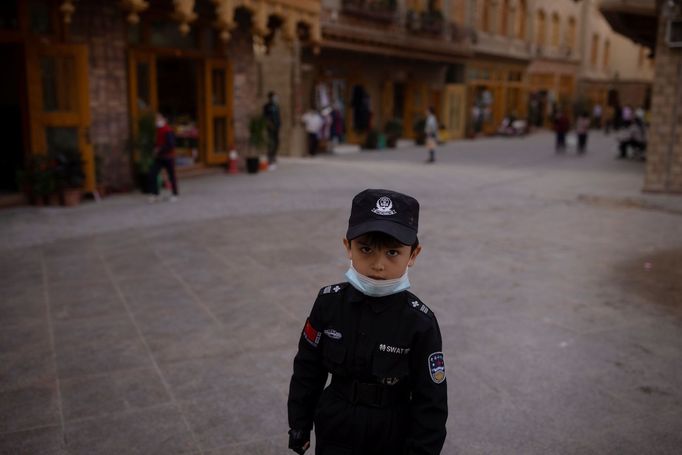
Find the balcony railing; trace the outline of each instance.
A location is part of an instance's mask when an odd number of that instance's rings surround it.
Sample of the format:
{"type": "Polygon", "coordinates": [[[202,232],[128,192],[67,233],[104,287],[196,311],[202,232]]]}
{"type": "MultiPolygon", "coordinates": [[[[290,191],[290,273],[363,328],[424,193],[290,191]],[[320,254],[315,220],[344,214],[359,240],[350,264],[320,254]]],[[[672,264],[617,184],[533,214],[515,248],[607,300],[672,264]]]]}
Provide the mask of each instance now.
{"type": "Polygon", "coordinates": [[[397,15],[397,0],[343,0],[342,5],[342,13],[354,16],[359,18],[388,23],[396,21],[397,15]]]}
{"type": "Polygon", "coordinates": [[[406,14],[405,23],[406,28],[411,31],[417,33],[421,33],[433,35],[438,35],[443,33],[445,26],[445,20],[441,11],[437,10],[431,10],[419,12],[412,10],[408,10],[406,14]]]}

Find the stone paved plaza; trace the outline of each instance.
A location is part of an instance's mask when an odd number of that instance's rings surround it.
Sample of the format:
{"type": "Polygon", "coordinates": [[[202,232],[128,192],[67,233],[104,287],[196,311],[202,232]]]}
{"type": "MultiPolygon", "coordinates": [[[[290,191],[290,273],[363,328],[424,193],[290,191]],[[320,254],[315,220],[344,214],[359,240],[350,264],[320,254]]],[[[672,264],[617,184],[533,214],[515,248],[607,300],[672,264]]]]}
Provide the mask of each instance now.
{"type": "Polygon", "coordinates": [[[342,280],[347,264],[341,244],[352,196],[366,187],[389,188],[413,194],[421,203],[420,239],[425,249],[410,273],[414,291],[434,310],[441,324],[447,365],[450,416],[444,454],[680,454],[682,438],[682,196],[641,194],[643,163],[615,160],[615,139],[593,133],[587,157],[553,154],[551,134],[542,133],[521,139],[482,139],[441,146],[437,165],[424,165],[425,151],[413,148],[310,159],[283,159],[277,171],[256,175],[214,175],[180,181],[181,197],[177,203],[148,204],[141,194],[117,195],[71,209],[24,207],[0,211],[0,454],[286,454],[286,402],[291,365],[299,334],[319,287],[342,280]]]}

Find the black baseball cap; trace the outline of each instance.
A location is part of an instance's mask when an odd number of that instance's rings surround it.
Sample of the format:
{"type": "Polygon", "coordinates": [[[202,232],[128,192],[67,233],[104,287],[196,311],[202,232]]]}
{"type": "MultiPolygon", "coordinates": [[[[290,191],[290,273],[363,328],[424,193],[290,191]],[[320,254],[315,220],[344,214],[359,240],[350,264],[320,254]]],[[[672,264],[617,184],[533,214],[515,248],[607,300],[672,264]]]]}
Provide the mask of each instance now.
{"type": "Polygon", "coordinates": [[[381,232],[389,235],[405,245],[414,245],[417,239],[419,211],[419,204],[417,200],[410,196],[395,191],[380,189],[366,189],[353,198],[346,239],[351,240],[370,232],[381,232]]]}

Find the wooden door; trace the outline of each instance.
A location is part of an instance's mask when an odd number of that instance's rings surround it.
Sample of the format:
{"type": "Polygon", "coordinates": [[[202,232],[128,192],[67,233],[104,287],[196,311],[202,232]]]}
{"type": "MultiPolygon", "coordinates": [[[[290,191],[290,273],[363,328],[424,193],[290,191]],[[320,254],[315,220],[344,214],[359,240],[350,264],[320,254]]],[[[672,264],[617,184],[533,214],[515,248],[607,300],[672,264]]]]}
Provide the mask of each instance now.
{"type": "Polygon", "coordinates": [[[444,125],[450,139],[458,139],[463,137],[465,133],[466,117],[466,84],[448,84],[445,88],[442,112],[442,124],[444,125]]]}
{"type": "Polygon", "coordinates": [[[137,135],[138,127],[140,118],[145,115],[154,115],[158,110],[158,95],[157,84],[156,61],[155,54],[136,50],[130,50],[128,58],[129,62],[129,102],[133,135],[137,135]]]}
{"type": "Polygon", "coordinates": [[[229,152],[232,147],[234,138],[233,127],[233,115],[232,111],[233,99],[232,72],[229,62],[224,59],[206,59],[204,69],[204,99],[205,113],[203,121],[204,138],[205,162],[209,164],[219,164],[227,162],[229,152]]]}
{"type": "Polygon", "coordinates": [[[95,166],[92,145],[90,139],[90,115],[88,85],[88,56],[86,44],[46,44],[39,42],[31,42],[26,48],[30,133],[32,153],[44,154],[60,148],[76,149],[80,151],[83,161],[83,168],[85,175],[84,189],[92,193],[95,189],[95,166]]]}

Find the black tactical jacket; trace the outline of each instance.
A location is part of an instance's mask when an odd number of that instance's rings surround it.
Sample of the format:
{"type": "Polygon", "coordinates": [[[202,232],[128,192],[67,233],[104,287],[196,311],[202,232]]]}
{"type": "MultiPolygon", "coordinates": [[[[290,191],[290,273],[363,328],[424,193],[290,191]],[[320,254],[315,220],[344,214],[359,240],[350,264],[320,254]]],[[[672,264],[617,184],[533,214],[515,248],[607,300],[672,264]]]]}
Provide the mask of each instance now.
{"type": "MultiPolygon", "coordinates": [[[[318,447],[327,445],[335,447],[333,453],[362,454],[440,454],[446,434],[447,404],[447,386],[440,330],[434,314],[415,296],[407,291],[381,298],[366,297],[346,282],[321,288],[300,339],[290,386],[288,410],[290,428],[309,431],[315,425],[318,447]],[[355,401],[353,382],[378,385],[385,400],[376,407],[355,401]],[[332,384],[323,391],[329,372],[333,375],[332,384]],[[345,387],[335,388],[338,383],[345,387]]],[[[331,452],[317,450],[318,454],[331,452]]]]}

